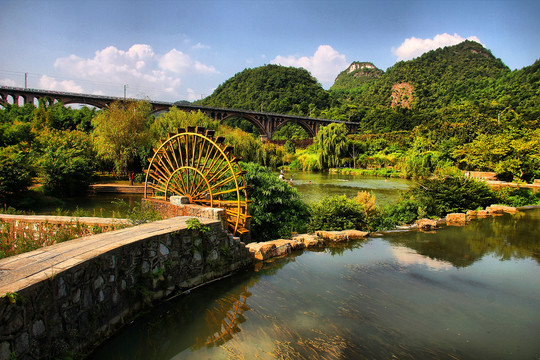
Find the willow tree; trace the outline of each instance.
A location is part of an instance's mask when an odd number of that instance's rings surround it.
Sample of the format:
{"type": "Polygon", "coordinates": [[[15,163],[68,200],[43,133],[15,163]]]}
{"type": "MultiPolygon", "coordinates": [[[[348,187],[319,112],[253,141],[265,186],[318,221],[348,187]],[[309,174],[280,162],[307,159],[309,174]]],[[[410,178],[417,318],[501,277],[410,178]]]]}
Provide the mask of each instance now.
{"type": "Polygon", "coordinates": [[[147,154],[143,154],[149,147],[148,125],[151,119],[151,104],[146,101],[116,101],[107,108],[99,112],[97,116],[92,120],[92,125],[94,129],[92,133],[95,149],[99,157],[103,160],[113,162],[116,173],[121,173],[133,167],[137,158],[146,158],[147,154]]]}
{"type": "Polygon", "coordinates": [[[348,131],[345,124],[341,123],[333,123],[323,127],[321,127],[315,140],[318,156],[318,162],[321,169],[339,166],[340,164],[340,159],[344,157],[347,153],[348,147],[348,141],[347,137],[348,131]]]}

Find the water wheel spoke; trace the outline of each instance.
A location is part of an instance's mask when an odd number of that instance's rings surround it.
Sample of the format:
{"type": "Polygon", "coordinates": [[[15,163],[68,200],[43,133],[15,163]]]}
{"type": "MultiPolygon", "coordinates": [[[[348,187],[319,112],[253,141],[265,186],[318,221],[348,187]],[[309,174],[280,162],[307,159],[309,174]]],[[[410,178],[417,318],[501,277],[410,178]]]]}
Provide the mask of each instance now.
{"type": "MultiPolygon", "coordinates": [[[[248,203],[244,173],[239,166],[236,158],[232,154],[232,148],[223,144],[223,137],[214,138],[215,131],[200,127],[188,127],[187,130],[179,129],[177,134],[169,134],[165,141],[161,141],[155,150],[146,174],[145,191],[146,198],[148,189],[152,190],[152,196],[166,199],[171,195],[179,195],[188,196],[192,202],[205,206],[220,207],[224,209],[228,227],[233,234],[242,234],[247,232],[245,226],[249,218],[248,211],[248,203]]],[[[235,321],[234,315],[229,323],[223,325],[230,331],[235,321]]]]}

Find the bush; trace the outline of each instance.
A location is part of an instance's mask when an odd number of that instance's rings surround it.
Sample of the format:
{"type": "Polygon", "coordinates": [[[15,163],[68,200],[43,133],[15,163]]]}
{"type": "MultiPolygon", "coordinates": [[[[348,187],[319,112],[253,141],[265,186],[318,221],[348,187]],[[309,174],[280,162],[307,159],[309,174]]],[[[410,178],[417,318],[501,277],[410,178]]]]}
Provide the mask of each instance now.
{"type": "Polygon", "coordinates": [[[39,163],[40,170],[39,171],[43,186],[44,194],[53,194],[59,196],[71,196],[80,195],[86,192],[89,185],[92,181],[94,166],[94,154],[92,148],[92,143],[88,135],[79,131],[48,131],[41,134],[37,140],[41,143],[39,163]]]}
{"type": "Polygon", "coordinates": [[[307,205],[301,201],[299,193],[285,181],[279,179],[270,169],[254,163],[241,163],[242,169],[246,171],[245,179],[250,188],[248,188],[248,199],[252,202],[249,207],[251,218],[251,236],[254,241],[265,241],[290,236],[292,232],[304,232],[309,214],[307,205]]]}
{"type": "Polygon", "coordinates": [[[412,197],[400,201],[394,205],[385,207],[382,211],[381,220],[377,225],[377,229],[381,230],[386,229],[391,229],[398,225],[412,224],[416,220],[423,217],[426,214],[420,202],[412,197]]]}
{"type": "Polygon", "coordinates": [[[9,146],[4,148],[0,148],[0,200],[4,200],[11,196],[16,195],[27,190],[31,183],[31,179],[32,173],[31,168],[27,159],[27,155],[16,146],[9,146]]]}
{"type": "Polygon", "coordinates": [[[354,199],[350,199],[343,195],[329,196],[325,197],[318,202],[311,204],[311,217],[308,225],[309,231],[326,230],[342,230],[351,229],[364,230],[368,228],[366,214],[362,205],[354,199]]]}
{"type": "Polygon", "coordinates": [[[420,207],[425,211],[425,215],[430,216],[443,216],[449,213],[460,212],[464,212],[470,209],[484,208],[496,202],[496,198],[494,194],[485,183],[474,179],[463,177],[454,177],[449,176],[442,178],[432,178],[419,181],[417,185],[409,190],[409,194],[418,200],[420,207]]]}
{"type": "Polygon", "coordinates": [[[498,201],[503,204],[516,207],[521,206],[537,204],[540,204],[540,192],[533,193],[533,192],[525,188],[516,188],[504,187],[494,191],[498,201]]]}

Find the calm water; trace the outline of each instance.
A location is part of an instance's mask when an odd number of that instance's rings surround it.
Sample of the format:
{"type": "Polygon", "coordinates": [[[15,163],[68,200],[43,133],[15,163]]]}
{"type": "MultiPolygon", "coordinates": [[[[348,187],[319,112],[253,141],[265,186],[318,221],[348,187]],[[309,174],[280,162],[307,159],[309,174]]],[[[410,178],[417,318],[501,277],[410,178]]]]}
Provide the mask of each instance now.
{"type": "MultiPolygon", "coordinates": [[[[408,189],[412,182],[404,179],[386,179],[379,177],[371,177],[318,173],[286,172],[287,180],[293,174],[293,186],[298,189],[303,199],[307,201],[317,201],[325,195],[338,195],[345,194],[350,197],[355,197],[358,191],[370,191],[375,195],[377,204],[382,205],[396,202],[399,198],[400,191],[408,189]]],[[[74,212],[77,208],[84,211],[90,216],[112,217],[113,213],[120,210],[112,201],[123,200],[132,207],[136,202],[140,202],[143,194],[92,194],[86,197],[66,199],[62,203],[35,209],[36,214],[57,214],[57,208],[74,212]]]]}
{"type": "Polygon", "coordinates": [[[338,195],[345,194],[349,197],[353,197],[357,195],[358,191],[365,191],[372,192],[376,197],[377,204],[382,205],[397,202],[401,191],[407,190],[413,183],[411,180],[391,178],[387,179],[380,177],[357,176],[337,174],[300,172],[285,172],[286,179],[289,179],[291,174],[293,175],[293,186],[296,187],[306,201],[316,201],[325,195],[338,195]]]}
{"type": "Polygon", "coordinates": [[[104,193],[102,194],[90,194],[84,197],[65,199],[63,199],[61,204],[55,204],[48,206],[44,206],[38,209],[34,209],[34,213],[42,215],[53,215],[57,214],[57,209],[61,209],[64,211],[74,212],[78,209],[84,212],[84,216],[113,217],[113,215],[118,218],[119,207],[114,203],[121,200],[126,202],[130,207],[134,206],[136,202],[140,202],[143,195],[141,194],[110,194],[104,193]]]}
{"type": "Polygon", "coordinates": [[[339,247],[300,252],[197,289],[167,302],[128,326],[100,347],[90,358],[95,359],[474,359],[539,359],[540,353],[540,208],[515,215],[473,221],[466,227],[448,227],[433,233],[398,232],[339,247]]]}

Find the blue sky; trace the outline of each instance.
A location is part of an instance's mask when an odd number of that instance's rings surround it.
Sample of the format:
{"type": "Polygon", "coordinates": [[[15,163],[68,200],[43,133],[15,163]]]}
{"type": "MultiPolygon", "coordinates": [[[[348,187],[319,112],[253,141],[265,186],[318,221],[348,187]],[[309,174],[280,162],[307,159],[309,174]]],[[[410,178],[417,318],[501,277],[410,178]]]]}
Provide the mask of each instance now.
{"type": "Polygon", "coordinates": [[[153,100],[174,101],[182,99],[194,100],[210,95],[217,86],[244,69],[270,64],[304,67],[327,89],[331,86],[336,76],[353,61],[369,61],[384,70],[401,60],[412,59],[431,49],[457,43],[469,38],[480,42],[513,70],[533,64],[540,56],[540,0],[507,0],[397,1],[391,0],[369,1],[320,1],[298,0],[281,1],[185,0],[174,1],[68,0],[0,0],[0,31],[2,38],[0,57],[0,85],[24,86],[24,74],[28,72],[28,87],[121,96],[126,84],[128,97],[149,97],[153,100]]]}

